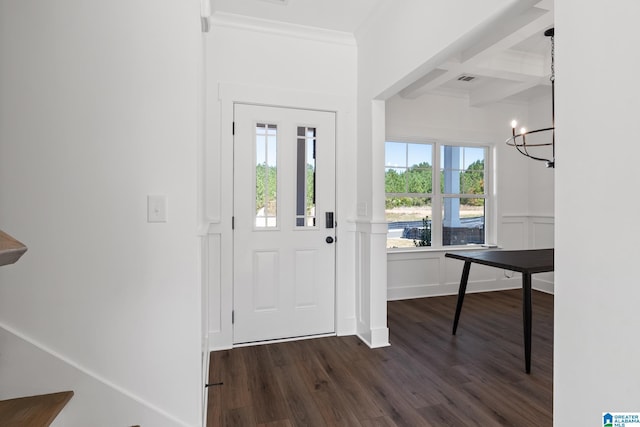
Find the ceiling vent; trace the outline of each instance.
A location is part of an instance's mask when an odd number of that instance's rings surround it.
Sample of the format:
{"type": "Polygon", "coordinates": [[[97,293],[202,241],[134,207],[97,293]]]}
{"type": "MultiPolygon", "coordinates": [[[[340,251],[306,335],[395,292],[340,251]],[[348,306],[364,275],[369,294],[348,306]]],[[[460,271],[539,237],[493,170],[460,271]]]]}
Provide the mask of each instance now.
{"type": "Polygon", "coordinates": [[[469,82],[475,79],[477,77],[473,76],[467,75],[462,75],[457,78],[458,82],[459,81],[469,82]]]}

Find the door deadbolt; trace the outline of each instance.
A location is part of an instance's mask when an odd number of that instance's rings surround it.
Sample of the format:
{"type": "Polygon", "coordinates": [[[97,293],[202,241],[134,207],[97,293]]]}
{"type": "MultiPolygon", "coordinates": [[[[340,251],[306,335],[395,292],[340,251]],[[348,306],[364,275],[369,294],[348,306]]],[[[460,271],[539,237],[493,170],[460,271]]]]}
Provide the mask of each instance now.
{"type": "Polygon", "coordinates": [[[326,239],[326,243],[330,244],[334,242],[334,238],[330,236],[327,236],[326,239]]]}

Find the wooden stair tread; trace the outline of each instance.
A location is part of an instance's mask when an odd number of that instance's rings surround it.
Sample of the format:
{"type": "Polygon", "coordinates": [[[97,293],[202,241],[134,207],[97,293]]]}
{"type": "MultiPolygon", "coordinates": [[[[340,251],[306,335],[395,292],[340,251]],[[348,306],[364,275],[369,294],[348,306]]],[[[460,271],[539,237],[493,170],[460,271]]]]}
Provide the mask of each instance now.
{"type": "Polygon", "coordinates": [[[21,427],[25,426],[36,427],[48,427],[72,397],[74,393],[73,391],[65,391],[56,393],[18,398],[0,401],[0,424],[4,427],[21,427]]]}
{"type": "Polygon", "coordinates": [[[9,235],[0,230],[0,266],[5,265],[12,264],[16,262],[27,250],[26,246],[9,235]]]}

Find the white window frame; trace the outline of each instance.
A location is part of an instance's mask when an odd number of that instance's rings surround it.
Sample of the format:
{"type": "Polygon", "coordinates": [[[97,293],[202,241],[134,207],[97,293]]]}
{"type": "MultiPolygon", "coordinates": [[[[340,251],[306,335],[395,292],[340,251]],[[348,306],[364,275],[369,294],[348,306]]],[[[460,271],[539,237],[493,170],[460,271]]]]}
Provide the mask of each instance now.
{"type": "MultiPolygon", "coordinates": [[[[493,163],[493,159],[495,155],[495,144],[473,141],[412,138],[404,138],[387,137],[384,143],[393,142],[415,144],[426,144],[432,146],[432,193],[416,195],[415,197],[421,197],[430,198],[432,211],[431,224],[432,233],[431,238],[431,246],[424,246],[392,248],[387,248],[387,252],[426,251],[433,251],[454,250],[464,248],[478,248],[496,241],[495,212],[496,190],[494,186],[494,179],[495,173],[493,163]],[[441,181],[440,177],[441,151],[442,146],[484,148],[484,198],[485,202],[484,219],[484,228],[485,244],[448,245],[444,246],[442,240],[443,214],[443,196],[456,196],[462,198],[463,194],[456,195],[441,193],[440,189],[441,181]]],[[[388,167],[385,155],[384,169],[388,167]]],[[[393,193],[386,193],[385,187],[385,201],[388,195],[393,193]]]]}

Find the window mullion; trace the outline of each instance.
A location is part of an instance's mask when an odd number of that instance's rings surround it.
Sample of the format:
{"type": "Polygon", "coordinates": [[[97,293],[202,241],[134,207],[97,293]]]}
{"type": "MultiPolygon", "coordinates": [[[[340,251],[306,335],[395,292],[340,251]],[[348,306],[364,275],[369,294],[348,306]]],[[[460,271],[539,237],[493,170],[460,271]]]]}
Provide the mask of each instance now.
{"type": "Polygon", "coordinates": [[[433,186],[432,191],[433,195],[432,200],[432,223],[431,227],[432,247],[442,247],[442,197],[440,189],[441,188],[440,157],[440,143],[435,143],[434,145],[432,165],[432,178],[433,186]]]}

